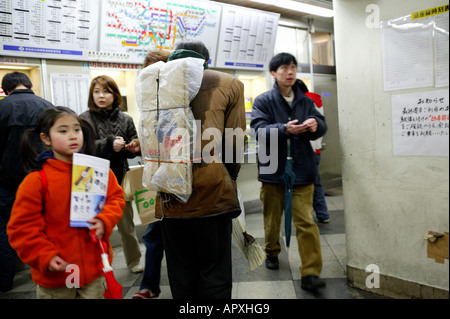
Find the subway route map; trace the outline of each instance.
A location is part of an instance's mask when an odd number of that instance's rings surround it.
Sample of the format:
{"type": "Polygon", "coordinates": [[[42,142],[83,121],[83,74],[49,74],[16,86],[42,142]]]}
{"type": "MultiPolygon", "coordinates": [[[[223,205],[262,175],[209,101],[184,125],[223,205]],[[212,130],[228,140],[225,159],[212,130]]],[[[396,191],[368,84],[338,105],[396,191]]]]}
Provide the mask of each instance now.
{"type": "MultiPolygon", "coordinates": [[[[158,49],[173,51],[179,41],[193,39],[202,41],[210,51],[211,60],[215,58],[218,38],[221,10],[221,6],[211,2],[199,1],[163,0],[133,1],[127,0],[109,0],[102,6],[101,13],[100,50],[124,56],[131,61],[141,62],[148,51],[158,49]]],[[[213,66],[215,61],[209,61],[213,66]]]]}

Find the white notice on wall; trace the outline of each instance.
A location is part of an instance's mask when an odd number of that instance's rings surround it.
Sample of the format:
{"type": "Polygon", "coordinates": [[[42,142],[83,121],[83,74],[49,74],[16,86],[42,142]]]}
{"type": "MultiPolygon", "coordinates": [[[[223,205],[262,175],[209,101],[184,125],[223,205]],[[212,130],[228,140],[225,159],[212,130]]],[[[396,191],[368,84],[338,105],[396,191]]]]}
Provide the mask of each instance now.
{"type": "Polygon", "coordinates": [[[273,55],[279,17],[279,14],[253,10],[235,6],[224,6],[222,13],[222,19],[218,45],[216,67],[221,68],[243,69],[264,70],[268,69],[268,64],[273,55]]]}
{"type": "Polygon", "coordinates": [[[435,91],[396,95],[392,95],[393,146],[393,151],[394,155],[407,156],[449,156],[449,95],[447,90],[442,91],[435,91]]]}
{"type": "Polygon", "coordinates": [[[52,103],[56,106],[65,106],[71,108],[78,114],[79,114],[88,109],[87,105],[88,101],[89,89],[91,80],[89,75],[85,74],[60,74],[50,73],[50,82],[52,99],[52,103]]]}
{"type": "Polygon", "coordinates": [[[432,21],[430,17],[412,21],[410,16],[388,21],[383,21],[382,27],[383,60],[384,86],[385,91],[433,86],[433,60],[432,21]]]}
{"type": "Polygon", "coordinates": [[[448,12],[434,16],[435,26],[434,30],[435,34],[434,38],[435,60],[435,86],[440,87],[449,86],[449,12],[448,12]]]}

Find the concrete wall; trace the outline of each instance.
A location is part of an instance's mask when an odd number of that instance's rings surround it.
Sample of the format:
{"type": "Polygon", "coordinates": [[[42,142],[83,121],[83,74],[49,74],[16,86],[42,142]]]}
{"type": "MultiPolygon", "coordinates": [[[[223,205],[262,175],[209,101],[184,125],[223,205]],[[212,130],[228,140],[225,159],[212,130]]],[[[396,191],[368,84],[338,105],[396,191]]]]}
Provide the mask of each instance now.
{"type": "Polygon", "coordinates": [[[393,156],[391,101],[391,94],[397,94],[439,90],[434,88],[423,88],[385,92],[383,88],[383,75],[381,29],[366,26],[366,19],[370,13],[365,12],[368,4],[375,4],[380,8],[380,20],[387,20],[404,16],[414,12],[447,4],[448,1],[439,0],[427,1],[417,0],[405,1],[395,0],[373,1],[334,0],[335,15],[334,22],[336,46],[340,141],[342,156],[342,171],[346,226],[348,279],[350,284],[369,290],[364,282],[370,273],[364,272],[367,266],[373,264],[378,265],[382,280],[379,287],[371,290],[386,295],[406,297],[427,297],[424,287],[442,292],[448,296],[449,284],[449,264],[447,258],[443,265],[427,257],[427,242],[423,237],[430,231],[449,232],[449,157],[393,156]],[[403,285],[398,282],[408,283],[403,285]]]}

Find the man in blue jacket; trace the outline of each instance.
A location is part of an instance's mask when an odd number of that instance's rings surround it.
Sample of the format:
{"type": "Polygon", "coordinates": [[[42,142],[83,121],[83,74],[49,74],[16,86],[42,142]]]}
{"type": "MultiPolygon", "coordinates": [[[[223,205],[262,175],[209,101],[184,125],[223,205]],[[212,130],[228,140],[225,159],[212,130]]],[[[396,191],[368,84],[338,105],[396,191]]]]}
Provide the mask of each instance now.
{"type": "Polygon", "coordinates": [[[324,135],[327,129],[325,118],[316,109],[313,101],[303,93],[296,78],[297,64],[295,57],[287,53],[280,53],[272,58],[269,67],[270,72],[275,80],[272,90],[262,94],[255,99],[252,113],[251,128],[255,130],[259,145],[258,160],[258,179],[262,184],[260,196],[263,203],[264,229],[265,233],[266,267],[270,269],[278,269],[278,255],[281,251],[280,240],[280,225],[284,207],[284,187],[281,178],[285,170],[288,144],[290,144],[290,153],[293,160],[293,170],[295,174],[295,180],[293,188],[292,211],[293,221],[297,231],[296,234],[301,262],[300,272],[301,276],[301,287],[306,290],[314,291],[325,286],[325,282],[319,278],[322,267],[322,260],[319,231],[311,213],[312,209],[315,176],[314,161],[314,153],[309,142],[324,135]]]}

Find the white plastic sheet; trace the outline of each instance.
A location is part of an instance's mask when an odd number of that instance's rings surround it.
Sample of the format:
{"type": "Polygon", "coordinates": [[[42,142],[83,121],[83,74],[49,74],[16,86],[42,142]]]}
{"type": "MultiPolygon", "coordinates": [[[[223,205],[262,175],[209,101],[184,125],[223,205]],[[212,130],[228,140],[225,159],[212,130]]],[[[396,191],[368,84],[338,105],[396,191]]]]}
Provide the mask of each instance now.
{"type": "Polygon", "coordinates": [[[137,79],[136,86],[137,101],[141,111],[140,134],[142,156],[146,162],[143,175],[143,185],[147,188],[160,192],[174,194],[181,202],[187,202],[192,192],[192,163],[197,130],[192,112],[189,105],[192,100],[197,94],[200,87],[203,75],[203,60],[192,58],[185,58],[163,63],[154,64],[142,70],[137,79]]]}

